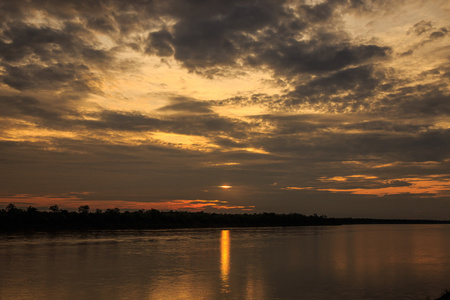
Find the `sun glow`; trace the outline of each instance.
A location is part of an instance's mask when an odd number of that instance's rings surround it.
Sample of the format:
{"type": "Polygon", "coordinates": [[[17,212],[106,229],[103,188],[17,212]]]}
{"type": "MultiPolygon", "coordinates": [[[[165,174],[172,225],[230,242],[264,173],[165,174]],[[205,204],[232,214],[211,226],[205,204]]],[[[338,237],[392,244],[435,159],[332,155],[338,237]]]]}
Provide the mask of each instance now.
{"type": "Polygon", "coordinates": [[[226,189],[230,189],[233,187],[229,185],[222,185],[218,187],[221,187],[219,188],[226,189]]]}

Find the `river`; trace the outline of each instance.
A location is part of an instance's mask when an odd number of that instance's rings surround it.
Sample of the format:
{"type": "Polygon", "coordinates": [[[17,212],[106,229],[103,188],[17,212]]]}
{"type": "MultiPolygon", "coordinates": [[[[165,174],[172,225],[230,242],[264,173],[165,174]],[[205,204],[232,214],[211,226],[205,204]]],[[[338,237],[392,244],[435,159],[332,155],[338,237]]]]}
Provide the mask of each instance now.
{"type": "Polygon", "coordinates": [[[450,288],[450,225],[345,225],[341,226],[315,226],[279,228],[239,228],[217,229],[98,231],[24,234],[0,234],[0,299],[59,299],[245,299],[397,299],[436,299],[445,288],[450,288]]]}

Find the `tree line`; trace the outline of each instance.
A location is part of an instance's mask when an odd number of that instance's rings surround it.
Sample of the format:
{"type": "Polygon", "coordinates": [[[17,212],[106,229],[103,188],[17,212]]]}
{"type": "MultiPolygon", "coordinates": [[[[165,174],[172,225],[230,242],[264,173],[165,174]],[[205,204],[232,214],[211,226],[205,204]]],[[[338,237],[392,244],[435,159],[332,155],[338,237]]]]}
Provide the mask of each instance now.
{"type": "Polygon", "coordinates": [[[281,214],[271,213],[246,213],[240,214],[176,211],[160,211],[155,209],[131,211],[122,211],[118,208],[102,210],[98,209],[91,211],[88,205],[81,205],[76,212],[61,209],[56,205],[51,206],[48,211],[40,211],[36,208],[31,206],[25,209],[17,208],[14,204],[10,204],[0,211],[0,230],[3,231],[76,230],[99,229],[150,229],[183,228],[230,227],[256,227],[289,226],[326,225],[361,224],[413,224],[450,223],[450,221],[416,220],[396,220],[353,218],[329,218],[324,215],[315,214],[308,216],[298,213],[281,214]]]}

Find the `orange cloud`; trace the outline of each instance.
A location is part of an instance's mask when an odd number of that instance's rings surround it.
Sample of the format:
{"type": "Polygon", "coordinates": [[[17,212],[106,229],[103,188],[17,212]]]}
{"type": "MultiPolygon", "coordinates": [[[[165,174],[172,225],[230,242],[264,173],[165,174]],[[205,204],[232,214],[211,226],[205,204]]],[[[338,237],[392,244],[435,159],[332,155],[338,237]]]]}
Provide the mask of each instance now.
{"type": "Polygon", "coordinates": [[[431,175],[421,178],[417,177],[411,178],[398,178],[386,180],[379,180],[377,176],[359,175],[351,175],[348,176],[321,177],[318,180],[324,183],[333,183],[334,185],[339,184],[342,188],[295,187],[297,186],[291,186],[280,189],[285,190],[307,190],[326,191],[336,193],[349,193],[359,195],[375,195],[381,197],[387,195],[410,194],[420,194],[424,197],[442,197],[450,195],[450,180],[443,175],[431,175]],[[350,182],[353,186],[359,182],[362,186],[370,183],[371,187],[351,188],[346,188],[345,185],[350,182]],[[405,185],[395,186],[389,186],[396,182],[401,182],[405,185]],[[377,188],[373,187],[374,184],[381,186],[377,188]]]}
{"type": "Polygon", "coordinates": [[[379,196],[405,194],[422,194],[426,197],[439,197],[448,196],[450,193],[450,180],[446,178],[442,178],[439,175],[433,176],[434,175],[423,178],[403,178],[386,181],[380,181],[380,183],[386,183],[394,181],[403,181],[408,183],[411,185],[403,186],[392,186],[376,188],[358,188],[350,189],[342,188],[316,189],[320,191],[327,191],[335,193],[343,192],[360,195],[374,195],[379,196]]]}
{"type": "Polygon", "coordinates": [[[298,187],[288,186],[290,187],[280,188],[283,190],[314,190],[314,188],[312,187],[298,187]]]}
{"type": "Polygon", "coordinates": [[[227,201],[215,200],[200,200],[202,199],[188,200],[183,199],[175,200],[168,200],[160,202],[144,202],[134,201],[112,200],[84,200],[79,196],[87,194],[85,191],[81,193],[70,193],[58,195],[50,195],[38,196],[26,194],[19,194],[12,197],[0,197],[0,204],[4,206],[10,203],[12,203],[19,207],[35,206],[36,207],[49,207],[53,205],[58,205],[61,209],[75,210],[82,205],[89,205],[93,209],[100,209],[117,208],[125,210],[153,209],[164,210],[187,210],[200,211],[206,209],[228,210],[232,209],[245,210],[252,210],[255,206],[249,206],[229,205],[227,201]]]}
{"type": "Polygon", "coordinates": [[[367,175],[351,175],[347,176],[342,176],[326,177],[322,177],[318,179],[323,182],[332,181],[337,181],[339,182],[353,180],[363,180],[376,179],[379,177],[367,175]]]}

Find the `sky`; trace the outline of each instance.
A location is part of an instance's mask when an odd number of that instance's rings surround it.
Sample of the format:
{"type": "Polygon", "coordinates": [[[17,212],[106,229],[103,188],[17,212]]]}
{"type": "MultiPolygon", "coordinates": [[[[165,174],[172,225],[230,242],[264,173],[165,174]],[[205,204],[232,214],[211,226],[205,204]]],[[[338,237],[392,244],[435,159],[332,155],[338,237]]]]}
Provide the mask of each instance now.
{"type": "Polygon", "coordinates": [[[337,217],[413,218],[450,219],[450,17],[450,2],[446,0],[377,1],[361,0],[226,0],[54,0],[0,0],[0,208],[12,203],[19,207],[33,206],[43,210],[53,205],[72,210],[84,204],[94,208],[182,210],[227,213],[256,213],[263,212],[316,214],[337,217]]]}

